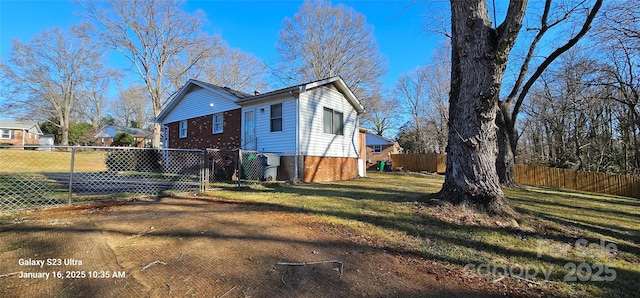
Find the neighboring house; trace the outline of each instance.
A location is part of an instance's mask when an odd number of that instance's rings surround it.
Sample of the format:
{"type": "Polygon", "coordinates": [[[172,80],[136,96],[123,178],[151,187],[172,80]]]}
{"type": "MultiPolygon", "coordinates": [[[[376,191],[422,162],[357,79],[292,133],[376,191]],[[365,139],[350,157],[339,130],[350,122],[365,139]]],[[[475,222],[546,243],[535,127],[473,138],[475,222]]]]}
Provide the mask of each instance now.
{"type": "Polygon", "coordinates": [[[156,119],[163,127],[165,148],[200,148],[253,150],[262,152],[299,154],[298,170],[303,172],[299,177],[306,181],[324,181],[349,179],[364,175],[364,133],[358,129],[363,106],[339,76],[326,79],[293,86],[261,94],[257,91],[252,95],[195,80],[189,80],[169,102],[156,119]]]}
{"type": "Polygon", "coordinates": [[[0,145],[7,146],[12,146],[22,148],[26,145],[38,145],[40,136],[42,132],[39,126],[36,122],[24,121],[0,121],[0,145]]]}
{"type": "Polygon", "coordinates": [[[366,136],[367,158],[367,169],[375,169],[379,161],[391,162],[391,154],[400,154],[402,149],[397,142],[391,139],[371,133],[367,133],[366,136]]]}
{"type": "Polygon", "coordinates": [[[150,131],[142,129],[119,126],[105,126],[99,131],[94,135],[94,146],[110,146],[113,144],[114,138],[118,133],[125,133],[131,135],[134,139],[137,147],[145,147],[147,143],[151,141],[154,134],[150,131]]]}

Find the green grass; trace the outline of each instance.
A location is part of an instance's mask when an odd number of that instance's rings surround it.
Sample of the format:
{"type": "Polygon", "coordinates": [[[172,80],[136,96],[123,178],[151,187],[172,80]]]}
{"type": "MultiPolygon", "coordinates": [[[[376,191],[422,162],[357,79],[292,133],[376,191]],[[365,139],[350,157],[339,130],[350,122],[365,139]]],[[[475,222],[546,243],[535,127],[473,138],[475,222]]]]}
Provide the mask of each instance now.
{"type": "MultiPolygon", "coordinates": [[[[472,264],[475,273],[480,265],[487,264],[495,268],[522,268],[550,270],[550,282],[546,282],[541,273],[529,279],[539,281],[547,292],[559,296],[625,297],[640,292],[640,250],[640,200],[626,198],[531,187],[524,189],[507,189],[506,193],[512,205],[521,215],[518,219],[520,227],[515,229],[507,219],[480,215],[445,204],[434,199],[443,181],[442,176],[429,176],[375,172],[365,178],[348,181],[297,185],[265,184],[239,189],[221,186],[208,193],[212,196],[264,207],[270,210],[294,212],[326,226],[330,230],[347,235],[358,235],[356,239],[369,245],[461,266],[472,264]],[[590,276],[613,277],[610,270],[614,270],[616,275],[614,281],[586,281],[566,282],[565,277],[589,277],[571,273],[571,264],[602,273],[590,276]],[[599,246],[611,248],[615,242],[615,253],[610,253],[599,246]]],[[[498,278],[496,274],[486,278],[498,278]]]]}
{"type": "MultiPolygon", "coordinates": [[[[46,172],[69,172],[71,163],[71,152],[67,152],[22,150],[0,150],[0,164],[3,165],[0,169],[0,173],[23,173],[46,172]]],[[[105,160],[106,156],[106,152],[80,152],[75,154],[74,167],[74,171],[102,171],[106,170],[105,160]]]]}

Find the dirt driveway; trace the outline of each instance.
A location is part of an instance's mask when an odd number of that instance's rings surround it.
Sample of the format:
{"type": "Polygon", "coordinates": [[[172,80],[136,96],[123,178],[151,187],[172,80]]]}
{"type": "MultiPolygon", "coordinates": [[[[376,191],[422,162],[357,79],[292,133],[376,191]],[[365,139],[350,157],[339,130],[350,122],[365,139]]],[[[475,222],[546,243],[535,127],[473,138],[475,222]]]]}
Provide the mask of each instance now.
{"type": "Polygon", "coordinates": [[[270,297],[443,297],[532,296],[534,292],[520,290],[527,287],[495,284],[467,273],[456,267],[374,247],[335,227],[328,227],[309,216],[286,212],[265,206],[203,198],[184,199],[164,198],[157,201],[140,201],[108,205],[87,205],[38,211],[0,223],[0,297],[270,297]]]}

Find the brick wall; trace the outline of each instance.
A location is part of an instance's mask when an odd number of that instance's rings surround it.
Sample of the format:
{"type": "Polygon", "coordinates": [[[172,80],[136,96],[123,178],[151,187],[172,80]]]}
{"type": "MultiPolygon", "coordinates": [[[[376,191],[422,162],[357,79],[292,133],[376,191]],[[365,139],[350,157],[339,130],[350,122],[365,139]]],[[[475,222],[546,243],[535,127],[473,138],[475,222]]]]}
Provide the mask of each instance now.
{"type": "Polygon", "coordinates": [[[5,144],[10,144],[14,146],[22,146],[23,144],[23,132],[24,134],[24,145],[38,145],[39,143],[39,135],[34,133],[31,133],[27,131],[17,130],[12,130],[13,132],[13,138],[11,139],[0,139],[0,143],[5,144]]]}
{"type": "Polygon", "coordinates": [[[241,137],[241,109],[228,111],[223,113],[224,123],[223,132],[214,134],[212,132],[213,115],[208,115],[187,120],[187,138],[179,138],[179,122],[174,122],[167,125],[169,129],[169,148],[195,148],[234,149],[240,147],[241,137]]]}
{"type": "Polygon", "coordinates": [[[391,161],[391,154],[398,154],[399,152],[393,143],[388,145],[382,145],[382,152],[378,153],[374,153],[373,146],[367,146],[367,155],[366,153],[367,161],[367,169],[377,169],[377,161],[391,161]]]}
{"type": "Polygon", "coordinates": [[[358,165],[357,158],[337,157],[304,156],[304,182],[315,182],[352,179],[358,177],[358,165]]]}

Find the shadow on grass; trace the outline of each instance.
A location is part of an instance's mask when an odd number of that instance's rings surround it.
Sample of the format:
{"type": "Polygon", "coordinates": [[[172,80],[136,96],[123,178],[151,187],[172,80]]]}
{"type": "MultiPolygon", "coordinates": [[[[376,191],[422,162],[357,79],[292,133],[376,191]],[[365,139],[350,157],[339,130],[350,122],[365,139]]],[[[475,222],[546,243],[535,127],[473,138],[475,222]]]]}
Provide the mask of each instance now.
{"type": "MultiPolygon", "coordinates": [[[[425,246],[417,250],[399,252],[464,266],[470,263],[492,262],[491,257],[509,260],[515,258],[523,259],[530,263],[546,263],[560,270],[553,275],[557,280],[562,281],[569,270],[565,267],[568,263],[579,264],[585,261],[570,255],[558,257],[543,255],[539,257],[536,252],[519,248],[537,244],[524,242],[513,247],[508,247],[490,242],[473,236],[497,234],[499,239],[514,237],[514,232],[509,229],[485,226],[462,226],[449,223],[427,215],[395,214],[384,214],[378,215],[352,211],[311,208],[304,206],[293,206],[277,203],[259,202],[255,203],[243,202],[239,203],[272,210],[315,215],[328,216],[367,223],[379,227],[401,232],[408,235],[433,240],[431,245],[442,245],[446,248],[459,248],[469,251],[458,256],[444,254],[438,249],[432,249],[425,246]]],[[[239,191],[249,192],[272,192],[303,196],[324,196],[354,200],[366,199],[394,203],[424,201],[435,197],[434,193],[427,193],[399,190],[392,187],[345,185],[337,183],[293,187],[278,185],[269,185],[263,190],[244,189],[239,191]]],[[[631,262],[640,256],[640,249],[637,245],[640,241],[635,229],[629,228],[630,235],[619,231],[626,228],[612,224],[603,224],[571,219],[569,210],[566,217],[553,215],[554,202],[536,200],[532,197],[525,201],[520,199],[520,204],[528,204],[547,205],[549,212],[534,212],[521,208],[516,208],[521,212],[527,213],[541,220],[597,233],[614,239],[632,243],[631,245],[618,243],[619,250],[633,255],[631,262]]],[[[633,296],[638,290],[635,280],[640,280],[640,272],[625,268],[615,268],[618,277],[612,282],[586,282],[601,289],[608,296],[633,296]]],[[[564,203],[557,203],[562,207],[586,211],[593,214],[594,219],[603,213],[614,215],[618,214],[633,219],[635,214],[631,212],[586,207],[580,204],[580,200],[590,200],[589,195],[563,193],[560,197],[577,202],[575,206],[564,203]]],[[[599,243],[601,239],[590,237],[583,233],[576,235],[550,234],[545,231],[537,231],[526,236],[540,240],[551,240],[566,244],[575,244],[578,239],[584,239],[591,243],[599,243]]],[[[601,200],[600,204],[615,204],[619,198],[613,197],[611,199],[601,200]]],[[[550,194],[540,193],[542,197],[550,194]]],[[[631,203],[626,205],[635,206],[631,203]]]]}
{"type": "MultiPolygon", "coordinates": [[[[434,194],[421,191],[404,190],[394,185],[356,185],[352,183],[334,183],[291,186],[268,184],[259,189],[244,188],[231,190],[248,196],[255,194],[276,193],[297,196],[318,196],[352,200],[372,200],[380,202],[389,202],[390,211],[384,212],[367,213],[359,209],[347,209],[315,208],[302,205],[295,206],[272,202],[251,202],[239,200],[220,201],[202,199],[213,204],[231,204],[243,210],[271,211],[332,217],[365,223],[419,238],[422,242],[421,247],[379,247],[368,244],[356,244],[360,249],[382,248],[399,253],[464,266],[471,263],[476,265],[503,260],[523,259],[525,263],[535,264],[544,263],[559,269],[553,276],[557,280],[562,280],[566,271],[564,266],[568,263],[579,263],[583,261],[567,255],[559,256],[543,255],[538,257],[537,253],[528,248],[535,244],[534,239],[550,239],[563,243],[575,243],[575,236],[556,234],[552,235],[536,232],[529,234],[529,240],[515,240],[518,231],[505,228],[486,226],[458,225],[444,221],[409,207],[394,209],[395,203],[404,203],[433,198],[434,194]],[[501,245],[502,240],[518,242],[515,246],[501,245]],[[461,253],[452,253],[458,249],[461,253]]],[[[346,240],[320,243],[306,241],[266,237],[259,235],[225,235],[214,232],[199,233],[175,227],[174,229],[154,232],[153,236],[166,237],[205,237],[215,239],[226,239],[230,238],[254,241],[272,241],[304,243],[330,247],[354,247],[353,243],[346,240]]],[[[616,268],[617,278],[612,282],[597,282],[589,283],[603,290],[605,296],[632,296],[639,291],[635,281],[640,280],[640,272],[624,268],[616,268]]],[[[533,213],[526,211],[535,217],[564,226],[576,224],[565,219],[543,212],[533,213]]],[[[4,227],[0,226],[0,233],[9,232],[26,232],[44,229],[54,229],[47,227],[20,227],[16,226],[4,227]]],[[[637,238],[625,239],[611,227],[599,227],[600,234],[637,243],[637,238]]],[[[73,233],[94,232],[95,229],[69,228],[65,226],[64,230],[73,233]]],[[[144,204],[189,204],[188,201],[177,203],[161,200],[144,204]]],[[[118,233],[129,236],[130,232],[114,230],[107,230],[102,232],[118,233]]],[[[158,219],[170,214],[170,210],[165,213],[155,212],[158,219]]],[[[637,256],[640,252],[630,248],[621,248],[637,256]]],[[[206,206],[198,205],[198,212],[203,212],[206,206]]],[[[598,239],[587,239],[594,244],[598,239]]],[[[587,223],[583,223],[583,229],[588,228],[587,223]]],[[[426,208],[437,208],[435,205],[426,208]]]]}
{"type": "MultiPolygon", "coordinates": [[[[510,237],[511,230],[499,228],[482,226],[460,226],[422,215],[413,217],[394,217],[388,218],[382,215],[360,214],[335,210],[312,210],[302,207],[294,207],[278,204],[258,202],[244,202],[224,201],[223,203],[235,206],[240,210],[259,211],[269,211],[327,216],[331,216],[368,223],[377,226],[402,232],[419,237],[432,239],[432,244],[436,246],[441,245],[446,249],[458,247],[475,251],[484,252],[502,259],[521,258],[537,262],[544,262],[555,268],[561,268],[568,263],[576,263],[580,261],[566,257],[556,257],[544,255],[539,258],[535,252],[505,247],[499,244],[476,239],[468,236],[478,234],[497,233],[504,237],[510,237]]],[[[343,248],[355,248],[359,250],[378,249],[385,249],[400,254],[433,260],[463,266],[471,263],[477,265],[485,263],[493,263],[493,259],[486,259],[479,255],[468,256],[464,254],[459,257],[443,254],[437,249],[433,250],[426,248],[416,250],[393,247],[378,247],[367,244],[355,244],[348,240],[332,241],[319,243],[309,240],[295,240],[284,238],[277,238],[260,235],[233,235],[221,234],[214,231],[199,232],[179,227],[153,232],[153,237],[173,238],[177,237],[190,238],[230,239],[245,240],[255,242],[278,242],[300,244],[312,244],[320,247],[343,248]]],[[[10,225],[0,227],[0,233],[11,233],[26,234],[34,232],[54,232],[74,234],[91,233],[98,232],[119,234],[125,236],[130,236],[132,232],[115,229],[98,229],[94,227],[81,227],[29,226],[10,225]]],[[[628,281],[640,279],[640,273],[624,269],[616,268],[617,280],[610,283],[595,283],[607,293],[613,293],[620,297],[635,292],[635,288],[630,287],[628,282],[617,283],[623,279],[628,281]]],[[[142,203],[150,206],[156,204],[183,205],[181,201],[177,203],[162,200],[142,203]]],[[[198,207],[196,213],[202,212],[208,204],[191,204],[184,202],[193,207],[198,207]]],[[[167,210],[165,215],[162,211],[152,213],[159,217],[166,216],[173,211],[167,210]]],[[[564,272],[556,272],[552,277],[560,281],[563,276],[564,272]]],[[[219,201],[205,200],[212,204],[221,204],[219,201]]],[[[43,245],[34,243],[35,247],[43,245]]],[[[193,211],[184,211],[188,213],[193,211]]]]}

